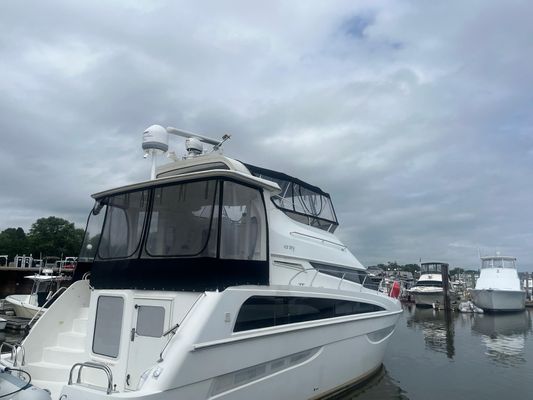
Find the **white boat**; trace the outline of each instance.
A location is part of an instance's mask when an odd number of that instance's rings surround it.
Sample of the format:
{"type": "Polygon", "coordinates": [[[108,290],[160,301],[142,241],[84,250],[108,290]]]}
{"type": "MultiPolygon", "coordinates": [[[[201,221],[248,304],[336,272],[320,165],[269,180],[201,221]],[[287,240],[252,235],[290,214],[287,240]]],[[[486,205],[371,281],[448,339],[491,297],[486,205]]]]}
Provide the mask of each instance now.
{"type": "MultiPolygon", "coordinates": [[[[381,367],[386,347],[402,311],[398,300],[364,287],[366,270],[334,234],[338,224],[330,196],[319,188],[285,174],[242,163],[218,153],[220,142],[184,132],[189,156],[153,170],[152,180],[93,194],[96,202],[90,216],[74,279],[86,275],[72,284],[38,321],[15,353],[26,361],[22,368],[31,374],[33,385],[50,391],[52,397],[72,400],[124,398],[143,399],[305,399],[319,397],[368,378],[381,367]],[[204,155],[200,140],[214,145],[216,150],[204,155]]],[[[163,137],[177,130],[155,126],[145,131],[145,150],[167,150],[163,137]]]]}
{"type": "Polygon", "coordinates": [[[1,331],[5,330],[7,323],[6,319],[0,318],[0,331],[1,331]]]}
{"type": "Polygon", "coordinates": [[[38,314],[44,313],[47,309],[48,304],[51,303],[51,299],[65,281],[70,280],[70,277],[66,277],[62,275],[53,275],[52,270],[43,269],[37,274],[25,276],[25,278],[33,281],[31,292],[28,294],[21,294],[6,296],[5,301],[14,311],[17,317],[33,318],[38,314]]]}
{"type": "Polygon", "coordinates": [[[458,294],[450,283],[448,276],[443,278],[442,273],[443,266],[448,266],[448,263],[436,262],[427,262],[425,263],[421,263],[421,275],[419,279],[416,283],[417,284],[407,291],[413,296],[416,306],[425,307],[433,307],[436,305],[444,305],[444,300],[443,279],[448,279],[448,295],[451,303],[455,303],[459,298],[458,294]]]}
{"type": "Polygon", "coordinates": [[[521,288],[519,279],[516,268],[516,258],[514,257],[496,255],[492,256],[481,257],[481,268],[480,275],[476,283],[475,289],[470,289],[470,294],[475,305],[489,312],[498,312],[519,311],[525,309],[526,291],[521,288]]]}

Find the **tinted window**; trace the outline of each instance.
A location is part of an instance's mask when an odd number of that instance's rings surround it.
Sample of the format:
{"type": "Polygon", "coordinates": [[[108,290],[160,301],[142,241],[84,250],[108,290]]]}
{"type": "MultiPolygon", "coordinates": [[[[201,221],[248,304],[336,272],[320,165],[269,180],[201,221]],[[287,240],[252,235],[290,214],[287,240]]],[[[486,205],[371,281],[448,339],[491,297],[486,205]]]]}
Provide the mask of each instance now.
{"type": "Polygon", "coordinates": [[[102,237],[99,248],[99,256],[104,259],[109,258],[124,258],[132,256],[138,247],[141,236],[148,203],[148,191],[137,191],[111,197],[107,202],[107,212],[102,233],[102,237]]]}
{"type": "Polygon", "coordinates": [[[157,337],[161,337],[164,333],[164,329],[165,309],[159,306],[138,306],[138,311],[136,327],[136,333],[141,336],[157,337]]]}
{"type": "Polygon", "coordinates": [[[153,256],[192,256],[203,255],[215,257],[216,253],[217,230],[216,225],[212,223],[214,214],[218,215],[217,180],[194,182],[163,187],[154,189],[153,211],[151,215],[149,231],[146,247],[147,253],[153,256]]]}
{"type": "Polygon", "coordinates": [[[93,343],[93,353],[115,358],[118,357],[119,351],[121,333],[123,310],[124,301],[122,297],[108,296],[100,296],[98,300],[93,343]]]}
{"type": "Polygon", "coordinates": [[[235,183],[224,181],[222,216],[221,223],[221,238],[220,257],[228,259],[259,260],[266,260],[266,221],[263,203],[261,193],[255,189],[235,183]]]}
{"type": "Polygon", "coordinates": [[[239,312],[234,329],[235,332],[300,322],[324,319],[348,315],[380,311],[384,310],[384,308],[376,305],[366,303],[332,299],[293,297],[270,296],[252,296],[242,306],[239,312]]]}

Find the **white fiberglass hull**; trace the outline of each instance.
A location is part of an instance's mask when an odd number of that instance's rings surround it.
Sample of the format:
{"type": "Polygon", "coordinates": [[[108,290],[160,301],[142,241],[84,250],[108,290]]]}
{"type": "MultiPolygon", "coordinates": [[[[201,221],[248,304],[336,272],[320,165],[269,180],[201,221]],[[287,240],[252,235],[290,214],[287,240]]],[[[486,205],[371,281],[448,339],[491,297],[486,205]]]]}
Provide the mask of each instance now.
{"type": "MultiPolygon", "coordinates": [[[[9,303],[9,305],[13,308],[15,313],[17,317],[32,318],[39,312],[40,308],[29,303],[30,295],[12,295],[5,298],[5,301],[9,303]]],[[[47,309],[43,309],[43,313],[44,311],[47,309]]]]}
{"type": "MultiPolygon", "coordinates": [[[[415,290],[410,290],[410,294],[414,297],[415,305],[422,307],[431,307],[435,304],[444,304],[444,296],[442,290],[415,290]]],[[[455,292],[449,292],[450,302],[456,302],[459,297],[455,292]]]]}
{"type": "Polygon", "coordinates": [[[517,291],[513,290],[480,289],[479,289],[471,289],[470,292],[472,300],[477,307],[481,308],[485,311],[505,312],[506,311],[520,311],[525,309],[526,292],[521,290],[517,291]]]}
{"type": "MultiPolygon", "coordinates": [[[[382,365],[386,348],[401,312],[401,311],[384,316],[378,316],[337,324],[325,324],[301,330],[270,335],[258,335],[242,341],[197,344],[202,347],[195,350],[195,360],[186,368],[196,370],[196,365],[208,370],[227,371],[211,378],[158,393],[145,394],[141,391],[133,398],[201,400],[209,398],[239,400],[248,400],[254,398],[285,399],[301,399],[320,398],[366,379],[382,365]]],[[[60,394],[72,399],[82,398],[78,386],[65,386],[60,394]]],[[[90,397],[96,399],[105,399],[105,394],[90,397]]],[[[87,392],[83,391],[83,398],[89,398],[87,392]]]]}
{"type": "Polygon", "coordinates": [[[0,319],[0,331],[2,331],[6,328],[7,322],[5,319],[1,318],[0,319]]]}

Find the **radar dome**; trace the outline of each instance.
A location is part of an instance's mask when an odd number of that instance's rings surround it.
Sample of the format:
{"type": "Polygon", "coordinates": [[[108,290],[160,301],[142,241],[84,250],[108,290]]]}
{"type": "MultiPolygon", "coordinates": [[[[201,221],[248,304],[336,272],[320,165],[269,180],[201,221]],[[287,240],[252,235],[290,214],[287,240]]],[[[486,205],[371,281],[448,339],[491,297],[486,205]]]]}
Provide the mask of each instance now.
{"type": "Polygon", "coordinates": [[[143,138],[142,149],[146,151],[151,150],[158,150],[164,153],[168,151],[168,135],[167,130],[163,127],[159,125],[152,125],[146,129],[143,133],[143,138]]]}

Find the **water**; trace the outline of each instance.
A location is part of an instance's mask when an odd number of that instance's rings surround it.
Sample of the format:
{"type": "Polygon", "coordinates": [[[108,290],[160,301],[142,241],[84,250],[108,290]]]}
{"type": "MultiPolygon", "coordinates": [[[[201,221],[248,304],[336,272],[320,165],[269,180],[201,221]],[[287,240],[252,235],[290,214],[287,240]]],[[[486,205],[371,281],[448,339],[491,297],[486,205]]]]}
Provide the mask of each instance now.
{"type": "MultiPolygon", "coordinates": [[[[503,315],[448,313],[441,311],[404,306],[404,310],[386,353],[383,369],[363,385],[339,396],[335,400],[348,400],[429,399],[433,400],[468,399],[482,399],[531,398],[533,391],[533,343],[532,326],[533,310],[503,315]]],[[[0,332],[0,341],[16,341],[19,337],[18,333],[0,332]]]]}
{"type": "Polygon", "coordinates": [[[447,316],[445,312],[404,306],[404,312],[400,319],[395,333],[389,345],[384,363],[385,369],[371,382],[341,398],[345,400],[424,399],[478,399],[533,398],[533,385],[531,381],[533,374],[533,346],[532,325],[533,310],[509,314],[473,314],[451,313],[447,316]]]}

